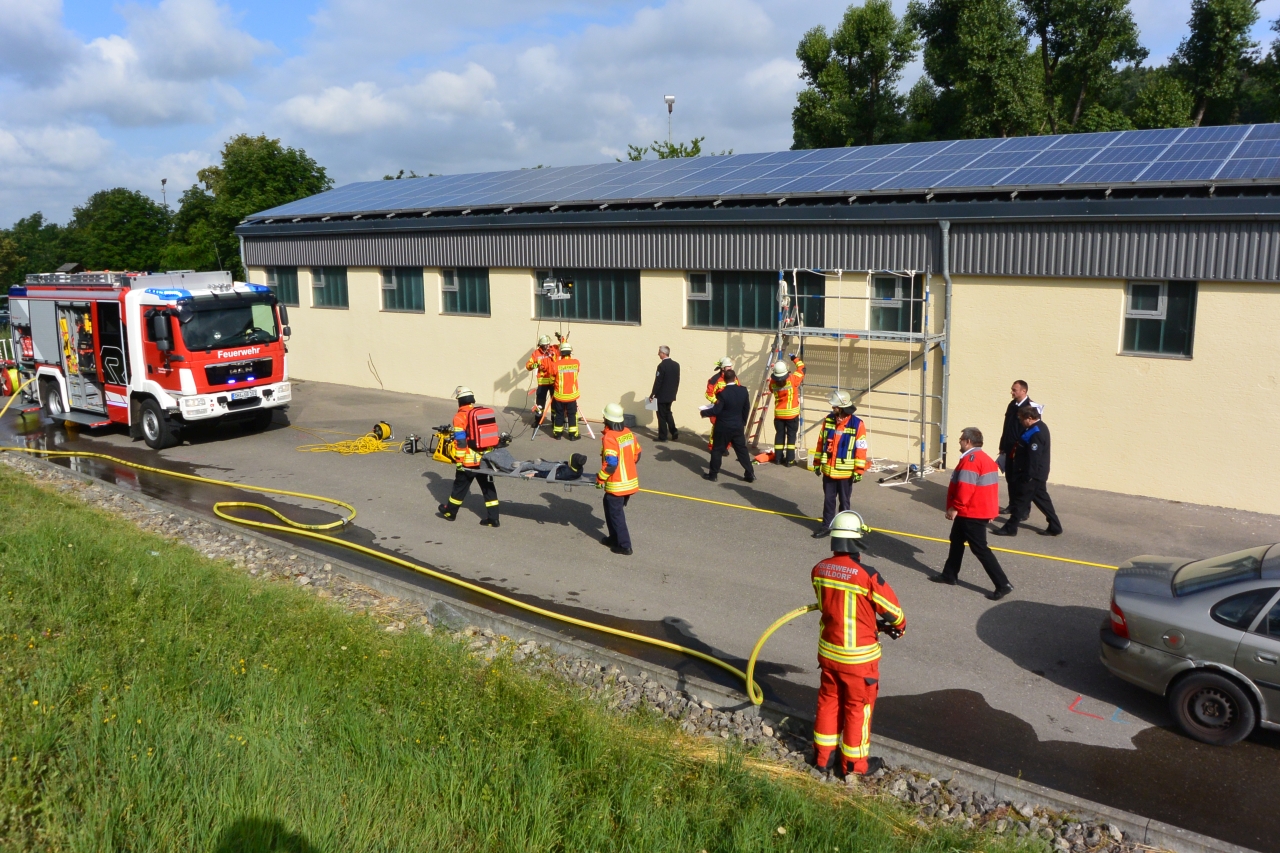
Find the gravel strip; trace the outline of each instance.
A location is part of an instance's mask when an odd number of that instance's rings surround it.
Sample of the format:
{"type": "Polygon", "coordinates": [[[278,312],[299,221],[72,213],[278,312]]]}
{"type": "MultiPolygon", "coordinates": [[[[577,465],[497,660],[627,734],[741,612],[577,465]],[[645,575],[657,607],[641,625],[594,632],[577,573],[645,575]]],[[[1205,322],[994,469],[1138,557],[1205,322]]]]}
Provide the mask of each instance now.
{"type": "MultiPolygon", "coordinates": [[[[522,641],[472,626],[448,634],[481,660],[489,662],[501,657],[537,673],[549,674],[580,688],[584,694],[618,714],[643,708],[668,718],[687,736],[744,744],[757,759],[782,763],[825,784],[840,785],[866,793],[894,798],[917,809],[916,823],[924,828],[943,823],[1019,838],[1027,848],[1048,853],[1125,853],[1142,849],[1115,826],[1022,803],[1001,800],[905,767],[881,766],[867,777],[843,779],[812,767],[813,749],[807,734],[780,730],[753,713],[717,711],[709,702],[687,693],[674,691],[646,677],[633,677],[586,659],[554,655],[546,645],[532,640],[522,641]]],[[[431,634],[437,632],[423,606],[383,594],[337,574],[330,563],[311,559],[181,513],[158,511],[117,490],[13,454],[0,454],[0,460],[42,485],[134,523],[139,528],[183,543],[204,555],[266,582],[287,583],[302,587],[352,613],[370,616],[392,634],[415,630],[431,634]]]]}

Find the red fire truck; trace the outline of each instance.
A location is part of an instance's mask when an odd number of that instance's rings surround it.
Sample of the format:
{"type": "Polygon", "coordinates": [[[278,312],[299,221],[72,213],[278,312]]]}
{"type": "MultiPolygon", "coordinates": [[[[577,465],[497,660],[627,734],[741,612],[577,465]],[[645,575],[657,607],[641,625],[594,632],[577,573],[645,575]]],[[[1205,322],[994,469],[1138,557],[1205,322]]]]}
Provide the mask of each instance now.
{"type": "Polygon", "coordinates": [[[289,334],[286,309],[265,286],[235,282],[224,272],[35,274],[9,290],[13,350],[22,382],[36,378],[24,391],[27,404],[40,407],[49,418],[92,426],[127,425],[132,435],[157,450],[180,443],[183,426],[244,419],[260,430],[270,424],[273,410],[285,407],[291,399],[284,340],[289,334]]]}

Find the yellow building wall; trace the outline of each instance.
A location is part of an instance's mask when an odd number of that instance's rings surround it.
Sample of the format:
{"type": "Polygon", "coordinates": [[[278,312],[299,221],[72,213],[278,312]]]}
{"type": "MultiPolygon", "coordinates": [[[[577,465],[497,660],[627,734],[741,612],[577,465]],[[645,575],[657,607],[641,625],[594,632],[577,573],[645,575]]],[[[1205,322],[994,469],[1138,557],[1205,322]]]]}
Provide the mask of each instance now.
{"type": "MultiPolygon", "coordinates": [[[[641,426],[657,426],[654,414],[643,409],[657,363],[657,346],[668,345],[682,369],[681,390],[673,411],[678,427],[706,435],[709,427],[699,414],[706,382],[723,356],[732,358],[745,386],[755,395],[765,372],[773,334],[686,328],[686,278],[682,271],[642,271],[641,276],[641,325],[570,322],[534,320],[534,274],[532,270],[490,269],[490,317],[442,314],[440,270],[426,269],[424,275],[426,313],[382,311],[380,269],[348,267],[348,309],[311,307],[311,270],[298,268],[299,307],[291,309],[290,373],[297,378],[445,397],[458,385],[469,386],[485,404],[530,408],[531,375],[523,367],[539,335],[568,330],[582,365],[580,410],[596,423],[605,404],[619,401],[641,426]]],[[[872,456],[898,462],[920,461],[920,348],[890,343],[809,338],[804,345],[808,372],[803,445],[814,448],[821,419],[829,412],[829,385],[853,390],[860,415],[867,421],[872,456]],[[912,366],[884,379],[910,359],[912,366]],[[873,383],[878,393],[858,393],[873,383]]],[[[866,325],[866,279],[848,274],[841,287],[828,286],[827,328],[860,328],[866,325]]],[[[937,457],[939,409],[937,400],[927,400],[926,463],[937,457]]],[[[927,394],[940,395],[940,351],[930,354],[927,394]]],[[[930,326],[941,330],[941,279],[935,279],[935,305],[930,326]]],[[[761,449],[773,446],[772,412],[761,435],[761,449]]],[[[266,283],[265,269],[250,268],[250,281],[266,283]]],[[[798,351],[798,341],[791,339],[787,351],[798,351]]]]}
{"type": "Polygon", "coordinates": [[[951,459],[959,452],[955,442],[962,427],[979,426],[994,455],[1013,379],[1026,379],[1033,400],[1045,404],[1044,419],[1053,437],[1051,482],[1167,499],[1271,513],[1280,512],[1280,460],[1274,452],[1276,424],[1280,422],[1280,333],[1280,286],[1275,283],[1200,283],[1198,289],[1192,359],[1121,355],[1125,289],[1124,281],[954,278],[954,290],[950,408],[951,459]]]}

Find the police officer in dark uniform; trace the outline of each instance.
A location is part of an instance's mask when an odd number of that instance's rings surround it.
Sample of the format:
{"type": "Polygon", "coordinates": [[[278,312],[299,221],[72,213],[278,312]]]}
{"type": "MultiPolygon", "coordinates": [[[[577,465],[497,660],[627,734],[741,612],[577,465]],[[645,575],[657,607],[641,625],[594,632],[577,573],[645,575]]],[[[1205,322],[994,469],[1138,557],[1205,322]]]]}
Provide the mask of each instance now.
{"type": "MultiPolygon", "coordinates": [[[[998,447],[997,464],[1006,475],[1009,495],[1009,503],[1001,512],[1009,512],[1015,502],[1015,487],[1013,481],[1007,477],[1006,462],[1016,445],[1018,436],[1022,431],[1019,423],[1018,414],[1023,407],[1030,406],[1041,407],[1033,402],[1029,396],[1029,387],[1027,381],[1019,379],[1014,381],[1010,390],[1012,398],[1005,411],[1002,432],[998,447]]],[[[1019,521],[1026,520],[1024,515],[1019,521]]]]}
{"type": "Polygon", "coordinates": [[[1047,490],[1047,480],[1050,470],[1050,432],[1034,406],[1024,406],[1018,412],[1021,431],[1006,465],[1006,474],[1010,484],[1010,492],[1014,495],[1008,521],[993,533],[1003,536],[1013,536],[1017,534],[1019,521],[1028,518],[1032,502],[1046,516],[1047,528],[1041,534],[1055,536],[1062,534],[1063,529],[1047,490]]]}

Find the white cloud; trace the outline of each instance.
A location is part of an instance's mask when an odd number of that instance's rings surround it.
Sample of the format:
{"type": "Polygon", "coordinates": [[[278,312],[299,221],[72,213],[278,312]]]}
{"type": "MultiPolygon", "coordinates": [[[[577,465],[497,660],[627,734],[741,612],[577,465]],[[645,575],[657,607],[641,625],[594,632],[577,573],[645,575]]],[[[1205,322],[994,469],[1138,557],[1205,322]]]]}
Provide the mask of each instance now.
{"type": "Polygon", "coordinates": [[[237,75],[248,70],[256,57],[272,51],[270,47],[232,25],[230,10],[211,0],[163,0],[154,8],[132,5],[124,8],[131,42],[136,44],[148,73],[165,80],[200,81],[237,75]]]}
{"type": "Polygon", "coordinates": [[[476,63],[469,63],[461,74],[444,71],[435,71],[425,76],[421,82],[403,91],[406,98],[420,106],[436,117],[447,118],[458,115],[474,115],[490,111],[497,105],[488,97],[498,85],[492,73],[476,63]]]}
{"type": "Polygon", "coordinates": [[[298,95],[284,102],[278,109],[279,114],[297,126],[322,133],[343,134],[366,132],[401,123],[407,118],[407,113],[400,105],[390,101],[374,83],[359,82],[349,87],[331,86],[316,95],[298,95]]]}
{"type": "Polygon", "coordinates": [[[53,79],[67,63],[74,60],[79,44],[61,25],[62,5],[60,0],[0,0],[0,74],[10,74],[29,84],[38,84],[53,79]]]}
{"type": "Polygon", "coordinates": [[[45,103],[51,104],[68,114],[86,111],[101,114],[114,123],[126,127],[182,122],[206,122],[212,119],[213,111],[199,84],[168,80],[149,75],[144,68],[137,46],[131,41],[117,35],[92,40],[85,48],[80,61],[68,70],[63,80],[47,96],[45,103]]]}

